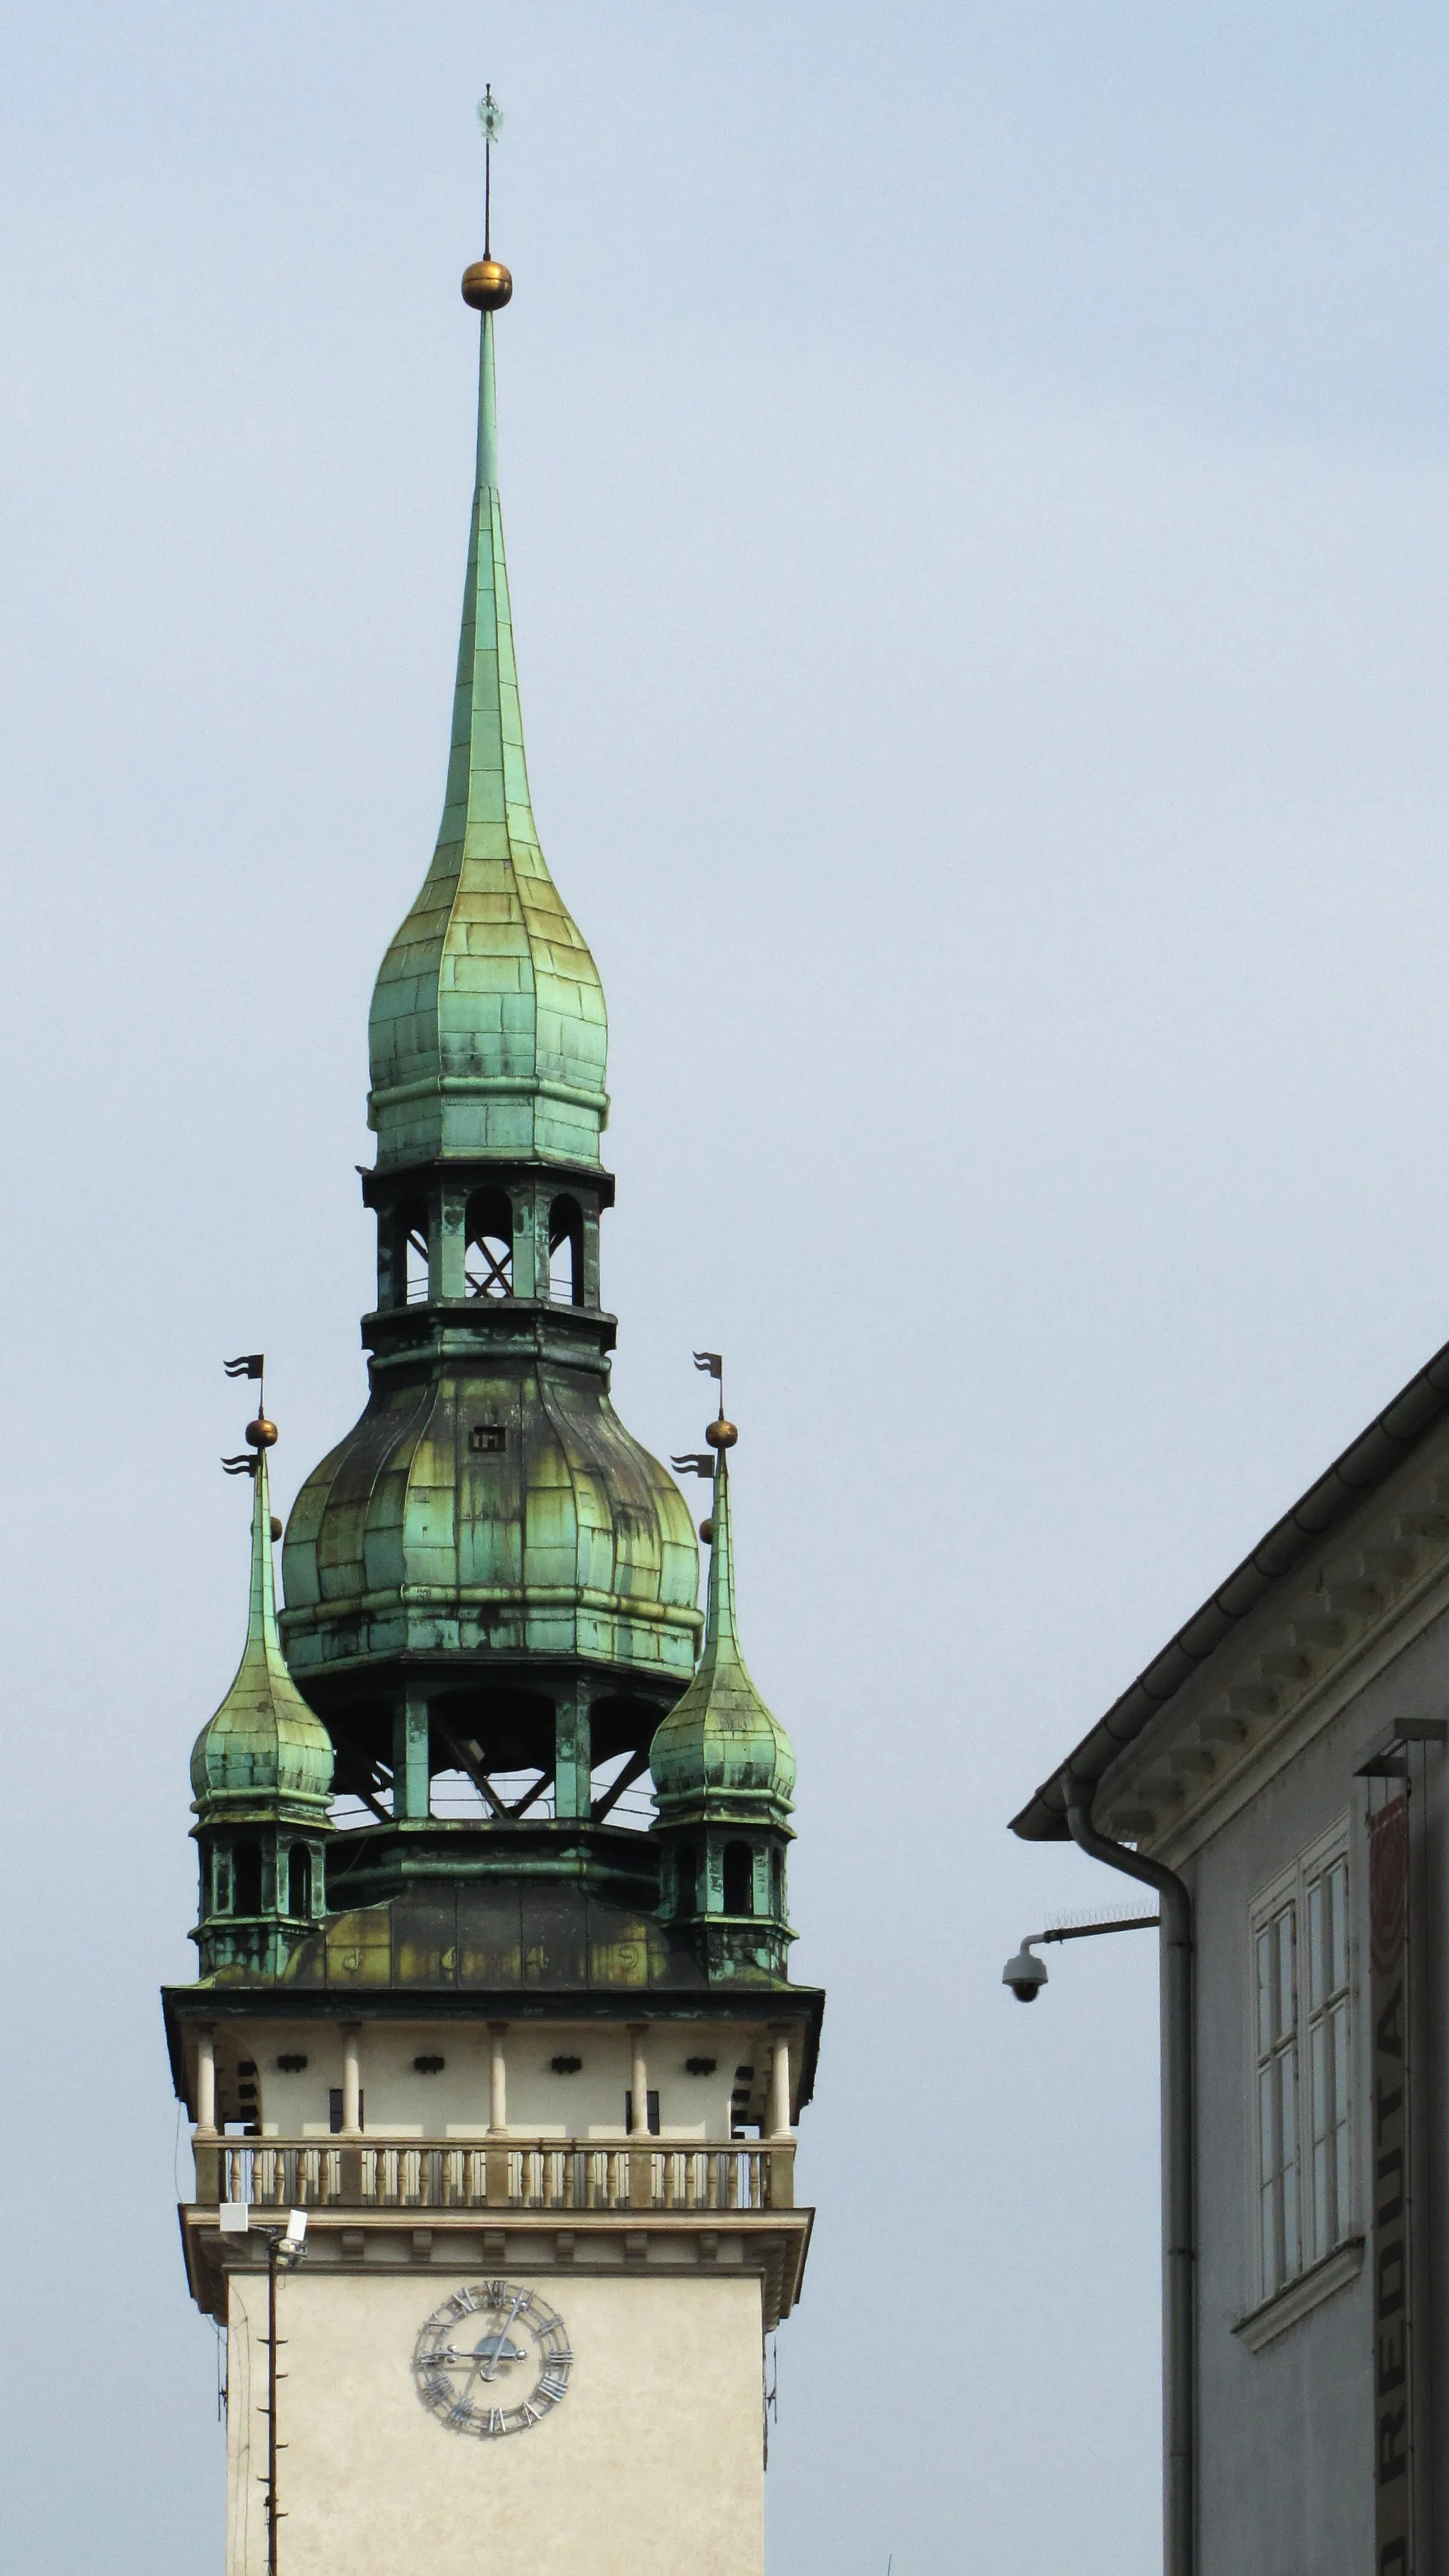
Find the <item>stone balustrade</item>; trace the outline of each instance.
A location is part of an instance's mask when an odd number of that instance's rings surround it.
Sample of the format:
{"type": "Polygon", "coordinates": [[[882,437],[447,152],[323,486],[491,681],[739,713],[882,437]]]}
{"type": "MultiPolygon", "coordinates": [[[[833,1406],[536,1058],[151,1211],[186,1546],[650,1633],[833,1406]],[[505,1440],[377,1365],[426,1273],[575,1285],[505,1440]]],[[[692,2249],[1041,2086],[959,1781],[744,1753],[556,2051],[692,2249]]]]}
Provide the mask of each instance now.
{"type": "Polygon", "coordinates": [[[374,2136],[328,2140],[194,2138],[197,2204],[247,2203],[257,2210],[334,2207],[364,2211],[469,2209],[553,2213],[622,2210],[681,2213],[782,2210],[793,2207],[793,2139],[719,2144],[498,2139],[474,2142],[374,2136]]]}

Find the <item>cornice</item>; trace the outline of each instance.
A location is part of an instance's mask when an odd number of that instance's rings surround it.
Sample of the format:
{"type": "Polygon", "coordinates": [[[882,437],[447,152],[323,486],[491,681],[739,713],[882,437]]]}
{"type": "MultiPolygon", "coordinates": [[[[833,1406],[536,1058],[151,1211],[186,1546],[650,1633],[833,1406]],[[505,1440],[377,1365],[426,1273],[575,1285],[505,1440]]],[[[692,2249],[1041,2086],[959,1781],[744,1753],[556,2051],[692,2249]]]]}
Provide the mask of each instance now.
{"type": "Polygon", "coordinates": [[[1097,1791],[1096,1816],[1101,1828],[1177,1868],[1198,1851],[1449,1608],[1449,1431],[1437,1427],[1414,1457],[1306,1560],[1296,1577],[1222,1643],[1104,1775],[1097,1791]]]}

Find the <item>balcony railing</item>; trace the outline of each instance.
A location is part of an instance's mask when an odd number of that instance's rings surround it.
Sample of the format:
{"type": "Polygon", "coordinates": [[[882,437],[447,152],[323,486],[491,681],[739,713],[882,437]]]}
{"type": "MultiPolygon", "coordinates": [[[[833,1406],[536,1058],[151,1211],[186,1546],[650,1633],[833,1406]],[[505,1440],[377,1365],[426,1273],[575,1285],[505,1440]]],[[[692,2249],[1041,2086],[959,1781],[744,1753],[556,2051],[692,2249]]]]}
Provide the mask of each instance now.
{"type": "Polygon", "coordinates": [[[702,2146],[659,2143],[620,2145],[557,2140],[462,2143],[374,2138],[328,2142],[196,2138],[194,2143],[197,2203],[242,2202],[261,2208],[344,2208],[361,2212],[476,2209],[558,2214],[603,2211],[694,2213],[779,2210],[793,2207],[793,2139],[702,2146]]]}

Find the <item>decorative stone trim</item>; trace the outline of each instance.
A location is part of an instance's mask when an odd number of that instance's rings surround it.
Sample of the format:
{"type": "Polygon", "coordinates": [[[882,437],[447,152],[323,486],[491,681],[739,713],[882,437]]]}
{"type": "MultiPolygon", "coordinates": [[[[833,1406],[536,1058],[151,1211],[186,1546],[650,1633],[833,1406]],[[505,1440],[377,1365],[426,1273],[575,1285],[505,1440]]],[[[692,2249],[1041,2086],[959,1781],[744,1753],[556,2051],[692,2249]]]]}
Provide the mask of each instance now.
{"type": "Polygon", "coordinates": [[[1364,2260],[1365,2239],[1357,2237],[1347,2240],[1333,2252],[1237,2322],[1232,2331],[1256,2354],[1358,2276],[1364,2260]]]}

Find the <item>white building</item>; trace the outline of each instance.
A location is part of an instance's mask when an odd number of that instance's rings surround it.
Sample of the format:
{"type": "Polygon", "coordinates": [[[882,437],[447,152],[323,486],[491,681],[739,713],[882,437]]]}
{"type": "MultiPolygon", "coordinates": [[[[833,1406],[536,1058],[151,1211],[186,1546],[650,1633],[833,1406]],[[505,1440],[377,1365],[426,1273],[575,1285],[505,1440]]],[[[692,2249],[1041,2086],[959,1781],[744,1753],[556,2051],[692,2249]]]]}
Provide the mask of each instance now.
{"type": "Polygon", "coordinates": [[[1170,2576],[1423,2576],[1449,2553],[1449,2463],[1440,2418],[1449,2379],[1449,2256],[1444,2089],[1449,1802],[1444,1775],[1449,1688],[1449,1348],[1445,1348],[1265,1537],[1127,1689],[1013,1822],[1026,1840],[1067,1837],[1163,1886],[1166,2565],[1170,2576]],[[1173,1955],[1172,1915],[1184,1916],[1191,1950],[1173,1955]]]}

